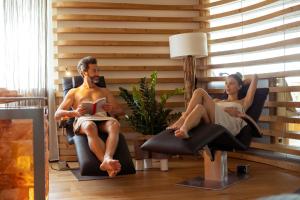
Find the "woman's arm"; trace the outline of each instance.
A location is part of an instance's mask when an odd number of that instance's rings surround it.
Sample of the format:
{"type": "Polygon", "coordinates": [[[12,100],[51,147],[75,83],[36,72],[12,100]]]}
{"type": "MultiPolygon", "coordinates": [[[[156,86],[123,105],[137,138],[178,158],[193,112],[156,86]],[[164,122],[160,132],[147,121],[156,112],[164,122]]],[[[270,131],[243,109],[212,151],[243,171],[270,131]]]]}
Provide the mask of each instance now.
{"type": "Polygon", "coordinates": [[[241,112],[240,111],[239,112],[237,108],[233,107],[228,107],[224,108],[224,111],[228,113],[230,116],[235,117],[240,117],[241,112]]]}
{"type": "Polygon", "coordinates": [[[256,74],[253,75],[253,76],[249,87],[245,98],[243,100],[243,106],[246,111],[251,105],[252,105],[255,93],[257,88],[257,84],[258,78],[256,74]]]}

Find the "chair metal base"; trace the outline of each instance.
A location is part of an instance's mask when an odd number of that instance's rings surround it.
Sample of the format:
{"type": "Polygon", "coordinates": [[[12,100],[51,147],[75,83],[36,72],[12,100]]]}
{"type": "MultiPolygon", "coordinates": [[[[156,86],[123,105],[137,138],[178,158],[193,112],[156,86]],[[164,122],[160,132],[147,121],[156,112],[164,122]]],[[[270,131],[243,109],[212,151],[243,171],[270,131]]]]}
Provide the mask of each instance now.
{"type": "Polygon", "coordinates": [[[248,175],[238,176],[237,175],[233,173],[229,173],[227,177],[227,180],[221,181],[216,181],[206,180],[202,177],[198,177],[188,180],[178,183],[177,184],[177,185],[181,185],[183,186],[201,188],[205,189],[218,190],[222,190],[230,186],[231,185],[236,183],[242,180],[248,179],[249,177],[248,175]]]}

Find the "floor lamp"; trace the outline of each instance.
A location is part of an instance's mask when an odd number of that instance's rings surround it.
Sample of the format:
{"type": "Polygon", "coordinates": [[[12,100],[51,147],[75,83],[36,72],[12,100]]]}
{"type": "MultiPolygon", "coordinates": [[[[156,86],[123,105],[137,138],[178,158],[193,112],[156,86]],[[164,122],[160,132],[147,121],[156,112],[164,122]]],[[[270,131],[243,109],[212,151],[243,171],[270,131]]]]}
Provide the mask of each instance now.
{"type": "Polygon", "coordinates": [[[170,55],[171,59],[184,59],[184,63],[183,68],[184,73],[185,99],[185,105],[187,106],[191,98],[192,93],[196,86],[196,66],[195,64],[196,58],[200,58],[208,56],[207,45],[207,38],[206,33],[196,32],[186,33],[173,35],[169,37],[170,55]]]}

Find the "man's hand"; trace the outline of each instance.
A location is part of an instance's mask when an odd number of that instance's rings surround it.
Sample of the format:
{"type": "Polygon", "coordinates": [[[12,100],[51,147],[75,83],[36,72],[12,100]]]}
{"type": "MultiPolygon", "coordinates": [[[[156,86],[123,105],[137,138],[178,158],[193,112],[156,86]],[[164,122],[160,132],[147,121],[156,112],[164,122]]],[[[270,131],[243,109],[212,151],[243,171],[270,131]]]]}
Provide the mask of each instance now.
{"type": "Polygon", "coordinates": [[[236,109],[238,108],[232,107],[228,107],[223,110],[233,117],[240,117],[240,115],[244,114],[242,113],[241,112],[236,109]]]}
{"type": "Polygon", "coordinates": [[[110,112],[114,109],[113,108],[112,104],[108,103],[107,103],[102,106],[103,110],[109,113],[110,112]]]}
{"type": "Polygon", "coordinates": [[[72,111],[73,115],[73,116],[70,117],[79,117],[85,114],[86,114],[86,110],[84,109],[82,105],[79,105],[76,110],[72,111]]]}

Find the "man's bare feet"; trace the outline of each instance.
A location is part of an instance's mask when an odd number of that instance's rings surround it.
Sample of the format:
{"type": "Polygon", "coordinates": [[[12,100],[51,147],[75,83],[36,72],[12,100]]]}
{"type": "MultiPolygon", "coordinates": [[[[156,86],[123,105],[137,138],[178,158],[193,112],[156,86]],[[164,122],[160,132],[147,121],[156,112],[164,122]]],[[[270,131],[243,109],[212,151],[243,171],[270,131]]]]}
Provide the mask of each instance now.
{"type": "Polygon", "coordinates": [[[184,124],[185,118],[181,116],[175,123],[168,127],[167,126],[167,130],[171,130],[169,129],[173,130],[177,130],[178,129],[184,124]]]}
{"type": "Polygon", "coordinates": [[[105,158],[102,163],[101,162],[100,169],[103,171],[107,171],[108,175],[111,177],[113,177],[117,175],[117,173],[119,173],[121,169],[121,165],[118,160],[115,160],[111,158],[105,158]]]}
{"type": "Polygon", "coordinates": [[[189,136],[187,132],[189,132],[185,129],[187,128],[182,127],[181,128],[175,131],[175,136],[180,138],[185,139],[189,138],[189,136]]]}

